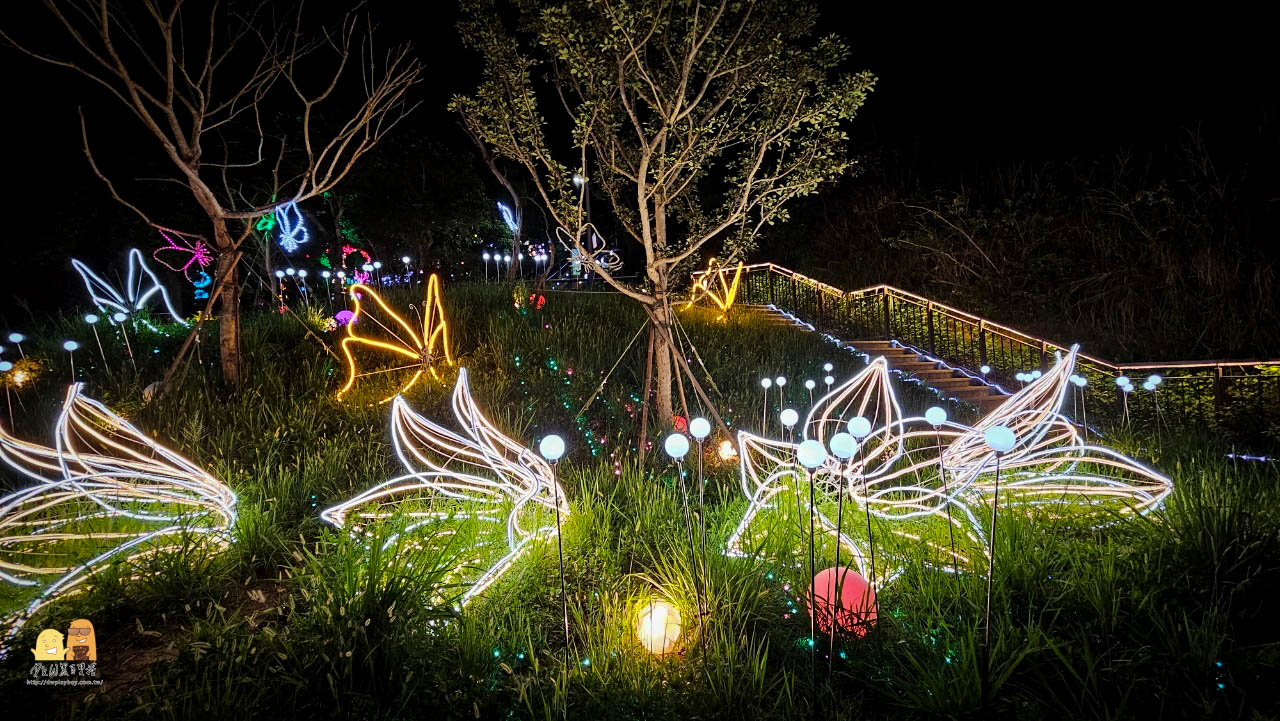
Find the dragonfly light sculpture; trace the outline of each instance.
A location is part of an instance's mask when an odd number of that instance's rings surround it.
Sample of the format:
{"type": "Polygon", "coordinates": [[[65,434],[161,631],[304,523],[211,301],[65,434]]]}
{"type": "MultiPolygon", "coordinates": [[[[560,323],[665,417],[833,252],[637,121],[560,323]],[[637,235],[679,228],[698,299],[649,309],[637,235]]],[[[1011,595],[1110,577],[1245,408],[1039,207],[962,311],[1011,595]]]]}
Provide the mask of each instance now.
{"type": "Polygon", "coordinates": [[[101,569],[182,546],[197,536],[225,548],[236,519],[236,497],[230,488],[197,465],[147,436],[101,403],[82,395],[82,384],[70,385],[54,430],[55,447],[23,441],[0,426],[0,459],[37,483],[0,498],[0,581],[40,590],[27,606],[7,620],[7,639],[11,639],[32,615],[54,600],[89,587],[86,582],[101,569]]]}
{"type": "MultiPolygon", "coordinates": [[[[797,444],[768,440],[743,431],[739,435],[741,484],[751,503],[726,548],[731,555],[745,555],[756,540],[749,529],[763,511],[776,507],[784,491],[794,490],[805,504],[809,492],[798,487],[808,479],[834,493],[842,493],[901,542],[902,554],[876,546],[876,556],[891,560],[878,569],[873,583],[884,584],[896,574],[906,551],[923,546],[944,557],[939,569],[968,565],[971,554],[985,555],[988,527],[981,521],[995,496],[997,454],[986,445],[985,432],[1000,425],[1012,430],[1018,442],[999,458],[1000,508],[1039,508],[1062,511],[1061,515],[1107,524],[1157,508],[1173,488],[1170,478],[1107,447],[1086,443],[1074,423],[1061,413],[1076,358],[1075,347],[1049,371],[1016,393],[973,426],[945,421],[937,427],[922,417],[903,418],[883,359],[877,358],[866,369],[819,400],[806,419],[802,435],[825,443],[853,417],[868,418],[873,429],[862,441],[856,455],[845,462],[831,456],[808,477],[794,460],[797,444]],[[930,540],[920,531],[936,521],[952,525],[956,535],[967,540],[968,552],[930,540]]],[[[840,546],[850,548],[860,573],[866,539],[847,535],[819,511],[817,516],[826,534],[838,535],[840,546]]]]}
{"type": "Polygon", "coordinates": [[[557,527],[551,519],[558,505],[560,514],[569,514],[569,506],[549,464],[536,453],[499,431],[477,406],[471,393],[466,368],[461,369],[452,395],[452,409],[462,434],[455,433],[414,412],[400,395],[391,405],[391,435],[395,452],[407,471],[321,513],[323,519],[334,526],[360,535],[370,524],[400,516],[409,524],[383,543],[388,549],[404,535],[440,524],[477,523],[483,530],[453,570],[454,581],[469,586],[458,603],[461,607],[498,580],[527,550],[535,539],[553,537],[557,527]]]}

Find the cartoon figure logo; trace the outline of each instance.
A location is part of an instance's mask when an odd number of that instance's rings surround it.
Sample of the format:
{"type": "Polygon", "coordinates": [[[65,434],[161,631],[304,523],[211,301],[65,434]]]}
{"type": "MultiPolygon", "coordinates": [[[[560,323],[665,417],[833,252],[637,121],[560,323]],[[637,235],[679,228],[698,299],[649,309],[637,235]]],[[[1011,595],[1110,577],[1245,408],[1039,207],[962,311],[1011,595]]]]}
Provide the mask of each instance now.
{"type": "Polygon", "coordinates": [[[38,635],[35,648],[31,649],[36,661],[65,661],[66,650],[63,646],[63,634],[55,629],[45,629],[38,635]]]}
{"type": "Polygon", "coordinates": [[[70,623],[66,639],[67,643],[67,661],[97,661],[96,640],[92,623],[86,619],[76,619],[70,623]]]}

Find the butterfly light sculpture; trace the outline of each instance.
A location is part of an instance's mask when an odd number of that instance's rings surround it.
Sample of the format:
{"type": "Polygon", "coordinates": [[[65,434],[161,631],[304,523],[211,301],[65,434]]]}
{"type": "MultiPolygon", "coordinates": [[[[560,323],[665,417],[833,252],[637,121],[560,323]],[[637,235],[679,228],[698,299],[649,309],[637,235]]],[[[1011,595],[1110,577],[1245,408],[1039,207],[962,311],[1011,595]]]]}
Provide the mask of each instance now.
{"type": "MultiPolygon", "coordinates": [[[[622,269],[623,265],[622,259],[615,250],[607,246],[603,238],[597,231],[593,224],[588,223],[582,227],[592,241],[592,247],[587,249],[586,254],[595,265],[610,273],[616,272],[622,269]],[[600,247],[594,247],[597,240],[600,247]]],[[[569,259],[560,267],[555,275],[562,277],[566,276],[566,271],[572,269],[576,273],[584,261],[583,253],[579,251],[572,234],[562,227],[556,227],[557,238],[561,244],[569,253],[569,259]]]]}
{"type": "Polygon", "coordinates": [[[321,517],[334,526],[359,535],[369,524],[398,515],[410,524],[385,542],[387,549],[405,534],[441,524],[474,523],[482,528],[453,571],[454,580],[468,585],[458,605],[464,605],[499,579],[517,561],[535,539],[555,535],[556,523],[546,523],[557,509],[564,516],[570,509],[549,465],[539,455],[499,431],[477,407],[470,390],[466,368],[460,369],[452,397],[452,409],[462,434],[451,431],[414,412],[403,398],[397,395],[391,407],[391,435],[395,452],[408,473],[391,479],[322,512],[321,517]]]}
{"type": "Polygon", "coordinates": [[[236,497],[229,487],[187,459],[160,444],[97,401],[82,395],[82,384],[70,385],[54,430],[55,446],[49,447],[19,439],[0,426],[0,459],[37,483],[0,498],[0,581],[39,590],[25,608],[8,619],[6,639],[11,639],[34,613],[57,598],[86,589],[88,579],[107,566],[166,551],[200,537],[220,547],[228,545],[235,520],[236,497]]]}
{"type": "Polygon", "coordinates": [[[276,224],[279,228],[279,234],[278,241],[284,251],[290,253],[309,241],[309,233],[306,228],[303,217],[295,202],[288,202],[276,208],[274,212],[276,224]]]}
{"type": "MultiPolygon", "coordinates": [[[[1011,397],[972,427],[948,421],[936,427],[919,417],[903,418],[883,358],[876,358],[865,370],[818,400],[806,419],[800,435],[826,443],[854,417],[868,418],[873,429],[860,443],[857,454],[845,462],[831,456],[809,475],[796,461],[796,443],[766,439],[744,431],[739,433],[741,479],[751,506],[726,545],[729,555],[745,555],[762,539],[749,528],[764,509],[776,508],[785,491],[796,491],[811,481],[856,503],[859,510],[877,519],[876,556],[890,560],[878,566],[874,583],[882,585],[894,577],[905,556],[919,551],[942,559],[939,569],[969,564],[970,553],[986,554],[987,527],[982,520],[995,495],[997,455],[985,444],[985,431],[1002,425],[1014,431],[1017,445],[999,457],[999,489],[1001,509],[1041,507],[1052,514],[1109,523],[1157,508],[1172,489],[1171,479],[1111,449],[1086,443],[1075,425],[1061,413],[1076,356],[1075,348],[1052,369],[1011,397]],[[936,533],[939,523],[961,540],[962,548],[941,541],[951,533],[936,533]],[[884,543],[885,533],[895,542],[884,543]]],[[[840,532],[838,542],[852,550],[857,570],[865,576],[862,555],[868,551],[866,534],[855,538],[840,532]]],[[[827,535],[836,535],[836,526],[818,510],[816,517],[827,535]]],[[[807,486],[799,501],[807,505],[807,486]]]]}
{"type": "Polygon", "coordinates": [[[721,312],[717,320],[725,319],[729,310],[735,302],[744,268],[743,263],[739,262],[730,281],[728,277],[728,269],[720,266],[719,261],[713,257],[709,262],[707,269],[696,280],[691,290],[690,297],[684,308],[690,307],[703,297],[708,298],[721,312]]]}
{"type": "Polygon", "coordinates": [[[444,317],[439,277],[434,273],[429,279],[418,325],[411,323],[393,309],[371,288],[360,283],[349,287],[355,310],[340,344],[347,365],[348,377],[336,395],[341,398],[353,387],[357,379],[373,375],[400,374],[407,377],[398,390],[380,401],[386,402],[412,388],[425,373],[440,380],[436,364],[440,361],[452,364],[447,322],[444,317]],[[370,355],[390,357],[395,365],[362,371],[354,353],[354,349],[362,349],[370,355]]]}
{"type": "Polygon", "coordinates": [[[72,259],[73,268],[79,273],[83,280],[93,303],[109,317],[117,312],[132,315],[146,307],[154,298],[159,297],[166,312],[181,324],[187,325],[173,305],[165,288],[155,273],[146,262],[141,251],[135,248],[128,252],[128,267],[125,288],[121,291],[95,273],[84,263],[76,259],[72,259]]]}

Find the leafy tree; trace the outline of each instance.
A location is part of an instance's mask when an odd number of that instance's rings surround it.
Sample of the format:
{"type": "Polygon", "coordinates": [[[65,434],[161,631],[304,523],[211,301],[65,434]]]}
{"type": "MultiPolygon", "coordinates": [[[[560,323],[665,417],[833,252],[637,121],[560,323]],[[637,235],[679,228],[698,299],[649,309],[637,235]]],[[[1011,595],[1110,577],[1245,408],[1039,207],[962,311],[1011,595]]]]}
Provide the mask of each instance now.
{"type": "Polygon", "coordinates": [[[472,134],[524,170],[553,220],[567,231],[596,274],[647,309],[656,341],[657,409],[664,423],[672,417],[672,280],[678,266],[712,243],[730,256],[747,251],[764,228],[785,218],[788,200],[810,193],[850,168],[844,126],[862,105],[876,80],[869,72],[839,72],[848,50],[835,36],[814,37],[818,14],[814,2],[779,0],[702,2],[698,0],[569,0],[551,4],[513,1],[514,30],[508,30],[493,0],[463,0],[462,39],[484,57],[484,78],[475,92],[452,101],[472,134]],[[643,282],[626,284],[590,260],[582,241],[588,231],[583,202],[589,191],[606,198],[625,235],[644,250],[643,282]],[[556,108],[568,116],[548,119],[556,108]]]}

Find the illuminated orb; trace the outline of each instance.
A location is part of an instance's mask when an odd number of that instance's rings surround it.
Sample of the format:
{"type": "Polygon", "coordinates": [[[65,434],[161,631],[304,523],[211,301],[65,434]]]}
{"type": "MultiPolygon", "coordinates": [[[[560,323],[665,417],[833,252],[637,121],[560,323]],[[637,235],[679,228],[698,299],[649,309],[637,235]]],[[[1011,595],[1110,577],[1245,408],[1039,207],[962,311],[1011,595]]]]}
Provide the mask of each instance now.
{"type": "Polygon", "coordinates": [[[724,440],[719,444],[718,453],[719,457],[723,460],[727,460],[737,457],[737,452],[733,443],[729,440],[724,440]]]}
{"type": "MultiPolygon", "coordinates": [[[[818,628],[825,633],[831,633],[833,617],[838,630],[862,637],[876,621],[875,591],[864,577],[850,568],[837,569],[833,567],[819,572],[814,579],[814,602],[818,610],[815,619],[818,628]],[[839,587],[839,601],[835,602],[838,581],[839,587]]],[[[809,605],[809,613],[814,614],[814,608],[809,605]]]]}
{"type": "Polygon", "coordinates": [[[661,600],[653,600],[641,606],[636,628],[637,638],[643,647],[651,653],[661,655],[668,653],[674,648],[681,632],[681,616],[678,609],[669,603],[661,600]]]}
{"type": "Polygon", "coordinates": [[[334,319],[339,327],[343,327],[352,322],[355,316],[354,312],[347,310],[342,310],[335,314],[334,319]]]}

